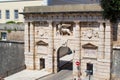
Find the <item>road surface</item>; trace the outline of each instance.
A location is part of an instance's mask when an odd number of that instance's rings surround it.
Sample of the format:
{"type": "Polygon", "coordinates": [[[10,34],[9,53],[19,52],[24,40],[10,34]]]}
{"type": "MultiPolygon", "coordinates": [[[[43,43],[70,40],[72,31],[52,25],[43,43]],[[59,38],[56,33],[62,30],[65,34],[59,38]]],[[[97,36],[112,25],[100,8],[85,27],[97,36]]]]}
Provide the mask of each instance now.
{"type": "Polygon", "coordinates": [[[72,80],[72,62],[70,62],[66,64],[59,69],[61,69],[58,73],[54,74],[52,74],[43,78],[37,80],[72,80]]]}

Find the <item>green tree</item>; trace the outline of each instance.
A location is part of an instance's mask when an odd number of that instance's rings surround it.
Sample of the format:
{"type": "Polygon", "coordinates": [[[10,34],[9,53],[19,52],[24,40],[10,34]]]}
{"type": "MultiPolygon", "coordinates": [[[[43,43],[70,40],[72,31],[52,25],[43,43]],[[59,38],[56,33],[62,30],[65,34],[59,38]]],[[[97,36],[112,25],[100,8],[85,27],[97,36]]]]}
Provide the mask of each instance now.
{"type": "Polygon", "coordinates": [[[120,0],[101,0],[101,6],[103,9],[103,16],[105,19],[109,19],[112,23],[116,23],[118,19],[119,21],[120,17],[120,0]]]}

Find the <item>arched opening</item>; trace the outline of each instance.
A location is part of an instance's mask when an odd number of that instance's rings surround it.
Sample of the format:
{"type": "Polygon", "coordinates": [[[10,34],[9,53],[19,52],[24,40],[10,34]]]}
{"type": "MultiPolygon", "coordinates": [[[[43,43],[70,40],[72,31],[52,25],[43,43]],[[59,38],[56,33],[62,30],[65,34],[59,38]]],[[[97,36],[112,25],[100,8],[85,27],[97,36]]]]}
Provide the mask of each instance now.
{"type": "Polygon", "coordinates": [[[64,69],[68,70],[72,70],[72,61],[73,57],[72,54],[73,56],[72,51],[69,47],[63,47],[63,46],[59,48],[57,52],[57,58],[58,66],[57,64],[58,70],[59,71],[64,69]]]}

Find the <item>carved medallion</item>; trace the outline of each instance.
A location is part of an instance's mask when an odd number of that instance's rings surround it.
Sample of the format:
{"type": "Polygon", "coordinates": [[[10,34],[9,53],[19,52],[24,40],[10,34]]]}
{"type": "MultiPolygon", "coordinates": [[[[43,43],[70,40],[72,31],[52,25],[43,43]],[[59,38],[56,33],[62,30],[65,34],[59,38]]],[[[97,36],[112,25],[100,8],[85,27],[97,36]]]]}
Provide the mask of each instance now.
{"type": "Polygon", "coordinates": [[[98,38],[99,37],[98,32],[92,29],[88,29],[88,30],[82,32],[82,37],[90,39],[94,38],[98,38]]]}
{"type": "Polygon", "coordinates": [[[92,38],[93,34],[93,30],[91,29],[90,28],[86,34],[86,35],[90,40],[92,38]]]}
{"type": "Polygon", "coordinates": [[[44,30],[40,30],[42,31],[39,31],[38,35],[41,37],[45,37],[48,36],[48,32],[44,30]]]}

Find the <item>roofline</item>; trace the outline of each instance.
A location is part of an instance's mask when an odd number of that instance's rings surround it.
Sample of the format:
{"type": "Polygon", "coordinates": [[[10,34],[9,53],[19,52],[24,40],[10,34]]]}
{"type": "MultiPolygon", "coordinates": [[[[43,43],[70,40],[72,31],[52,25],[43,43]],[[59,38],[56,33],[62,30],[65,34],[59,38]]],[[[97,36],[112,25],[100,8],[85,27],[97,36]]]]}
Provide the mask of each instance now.
{"type": "Polygon", "coordinates": [[[70,12],[68,13],[73,12],[71,13],[76,12],[74,13],[81,12],[99,12],[103,11],[103,10],[99,4],[75,4],[73,5],[60,5],[46,6],[34,6],[26,7],[24,8],[24,12],[21,14],[25,14],[29,13],[27,14],[32,13],[33,14],[38,13],[42,13],[40,14],[47,13],[66,13],[70,12]]]}
{"type": "Polygon", "coordinates": [[[101,13],[103,11],[68,11],[66,12],[21,12],[18,14],[47,14],[54,13],[52,14],[57,13],[85,13],[83,12],[87,13],[91,12],[94,13],[98,12],[101,13]]]}

